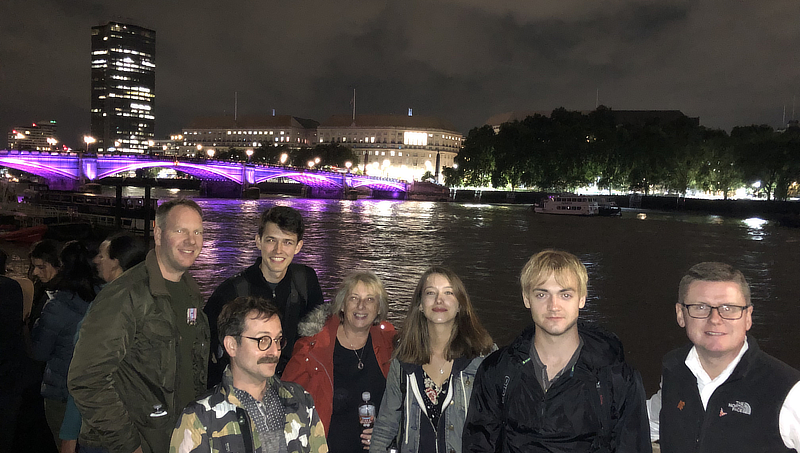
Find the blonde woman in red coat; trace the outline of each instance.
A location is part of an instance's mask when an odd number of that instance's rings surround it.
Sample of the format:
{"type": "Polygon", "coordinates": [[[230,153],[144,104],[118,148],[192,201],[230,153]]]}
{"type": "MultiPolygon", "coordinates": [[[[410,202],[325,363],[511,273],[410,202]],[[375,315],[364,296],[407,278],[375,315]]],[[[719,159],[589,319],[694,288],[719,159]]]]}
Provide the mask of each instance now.
{"type": "Polygon", "coordinates": [[[357,271],[344,279],[333,302],[319,307],[300,323],[299,330],[302,337],[296,344],[281,379],[300,384],[312,395],[321,420],[325,427],[330,453],[351,453],[360,449],[368,450],[372,429],[363,429],[359,422],[358,408],[362,403],[362,394],[369,391],[371,403],[379,408],[384,391],[396,333],[393,326],[385,321],[388,311],[388,296],[381,281],[374,273],[367,271],[357,271]]]}

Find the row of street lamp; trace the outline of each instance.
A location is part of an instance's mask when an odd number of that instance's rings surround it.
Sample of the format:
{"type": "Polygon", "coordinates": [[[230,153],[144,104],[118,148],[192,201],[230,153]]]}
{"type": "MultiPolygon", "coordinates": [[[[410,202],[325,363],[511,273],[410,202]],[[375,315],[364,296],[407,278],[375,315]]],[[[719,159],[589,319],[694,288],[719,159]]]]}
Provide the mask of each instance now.
{"type": "MultiPolygon", "coordinates": [[[[87,146],[87,152],[90,152],[90,148],[92,144],[96,143],[97,140],[91,136],[85,135],[83,138],[87,146]]],[[[308,167],[312,168],[320,162],[320,158],[316,157],[315,159],[307,161],[308,167]]],[[[208,148],[206,151],[207,156],[211,159],[213,159],[216,152],[215,148],[208,148]]],[[[249,163],[254,152],[255,151],[251,148],[247,148],[245,152],[249,163]]],[[[288,153],[283,153],[280,157],[280,161],[281,165],[284,165],[288,159],[288,153]]],[[[349,161],[345,162],[345,166],[349,172],[353,164],[349,161]]],[[[199,144],[196,147],[199,153],[203,150],[203,146],[199,144]]]]}

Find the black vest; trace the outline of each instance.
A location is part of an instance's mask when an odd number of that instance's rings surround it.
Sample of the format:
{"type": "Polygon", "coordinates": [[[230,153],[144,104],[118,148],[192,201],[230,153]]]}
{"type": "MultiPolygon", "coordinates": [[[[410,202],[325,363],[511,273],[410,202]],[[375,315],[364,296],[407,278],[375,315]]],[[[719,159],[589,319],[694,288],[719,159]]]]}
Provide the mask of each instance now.
{"type": "Polygon", "coordinates": [[[783,403],[789,391],[800,379],[800,372],[761,351],[753,337],[748,337],[749,347],[729,378],[716,389],[709,400],[706,410],[703,409],[695,377],[684,363],[692,345],[673,350],[665,356],[663,366],[662,401],[659,432],[662,453],[717,452],[724,453],[789,452],[781,438],[779,428],[779,414],[783,403]]]}

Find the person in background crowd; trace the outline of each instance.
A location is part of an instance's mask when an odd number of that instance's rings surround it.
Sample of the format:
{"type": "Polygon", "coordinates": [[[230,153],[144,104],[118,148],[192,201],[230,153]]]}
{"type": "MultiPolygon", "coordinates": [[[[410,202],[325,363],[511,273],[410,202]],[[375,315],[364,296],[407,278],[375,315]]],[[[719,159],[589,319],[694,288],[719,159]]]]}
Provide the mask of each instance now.
{"type": "Polygon", "coordinates": [[[70,370],[68,384],[83,421],[79,441],[82,451],[95,451],[163,453],[169,449],[169,438],[182,408],[206,390],[209,332],[207,320],[201,309],[202,297],[196,283],[187,271],[194,263],[203,246],[202,210],[193,200],[178,198],[162,203],[156,211],[154,234],[155,249],[149,252],[144,262],[135,266],[104,287],[92,305],[82,325],[70,370]]]}
{"type": "Polygon", "coordinates": [[[364,430],[359,422],[358,407],[363,404],[362,395],[364,391],[370,392],[372,403],[379,408],[384,391],[392,353],[395,328],[385,320],[389,310],[388,296],[380,279],[372,272],[360,271],[351,274],[343,280],[332,304],[318,306],[299,326],[299,332],[303,337],[295,344],[295,349],[282,377],[283,381],[298,383],[311,394],[326,432],[329,451],[333,453],[348,453],[368,448],[372,428],[364,430]]]}
{"type": "Polygon", "coordinates": [[[229,367],[224,370],[222,383],[215,386],[210,394],[186,406],[173,432],[169,452],[174,453],[243,452],[264,453],[280,452],[293,453],[324,453],[328,451],[323,426],[315,409],[312,397],[298,384],[281,381],[275,373],[281,350],[287,343],[283,337],[281,323],[277,307],[263,298],[239,297],[224,306],[218,318],[218,330],[221,341],[231,359],[229,367]]]}
{"type": "Polygon", "coordinates": [[[148,251],[143,240],[126,233],[117,233],[101,243],[98,252],[93,261],[95,263],[99,276],[107,283],[112,281],[121,275],[121,274],[140,262],[144,261],[148,251]]]}
{"type": "Polygon", "coordinates": [[[45,414],[55,442],[60,444],[58,433],[63,420],[68,396],[67,383],[67,374],[74,350],[74,339],[78,324],[85,314],[98,289],[89,252],[83,244],[77,241],[72,241],[65,244],[59,256],[60,266],[58,273],[48,281],[52,291],[48,291],[49,299],[43,308],[40,318],[36,322],[32,332],[32,347],[34,359],[46,363],[41,392],[45,403],[45,414]]]}
{"type": "Polygon", "coordinates": [[[35,286],[33,302],[30,314],[27,320],[28,329],[32,332],[33,326],[38,319],[42,311],[44,305],[47,301],[48,297],[45,291],[49,288],[49,282],[57,275],[61,265],[59,258],[59,246],[55,241],[49,240],[44,240],[38,242],[33,245],[29,254],[30,263],[29,278],[34,281],[35,286]]]}
{"type": "Polygon", "coordinates": [[[23,322],[24,292],[18,280],[6,276],[7,254],[0,249],[0,328],[0,409],[0,427],[0,445],[3,451],[24,451],[51,452],[55,451],[55,446],[48,430],[40,395],[41,373],[36,363],[28,356],[26,340],[27,330],[23,322]],[[37,407],[30,398],[30,396],[39,403],[37,407]]]}
{"type": "Polygon", "coordinates": [[[384,396],[381,403],[371,440],[370,453],[384,453],[395,441],[401,452],[461,452],[461,435],[476,371],[486,355],[496,349],[489,334],[480,323],[461,279],[449,269],[436,266],[428,269],[420,278],[413,295],[389,372],[384,396]]]}
{"type": "MultiPolygon", "coordinates": [[[[105,282],[109,283],[121,275],[125,271],[144,261],[147,251],[143,241],[129,234],[123,233],[117,233],[101,243],[97,254],[93,260],[97,268],[97,272],[105,282]]],[[[61,441],[60,453],[71,453],[76,451],[81,424],[80,414],[74,402],[74,398],[70,394],[68,399],[64,417],[59,433],[61,441]]],[[[77,332],[73,340],[77,342],[78,336],[77,332]]],[[[78,325],[79,332],[83,320],[78,325]]]]}
{"type": "Polygon", "coordinates": [[[524,304],[530,311],[533,322],[511,345],[492,354],[483,362],[476,376],[463,436],[464,452],[615,452],[646,453],[651,451],[646,415],[644,391],[640,375],[624,361],[624,349],[617,337],[598,328],[578,323],[579,313],[586,303],[588,280],[586,268],[575,255],[562,251],[546,250],[532,256],[521,272],[520,279],[524,304]]]}
{"type": "Polygon", "coordinates": [[[261,214],[258,231],[255,237],[255,245],[262,254],[253,265],[226,280],[213,292],[204,308],[205,312],[208,316],[212,333],[208,383],[209,388],[221,382],[222,372],[228,362],[216,333],[216,322],[223,305],[237,297],[246,296],[262,297],[274,302],[280,312],[287,345],[282,352],[281,359],[276,371],[279,377],[290,357],[296,340],[299,336],[297,330],[298,323],[315,308],[323,303],[323,297],[316,272],[310,267],[292,262],[295,256],[303,248],[304,223],[301,214],[293,208],[282,206],[275,206],[261,214]]]}
{"type": "Polygon", "coordinates": [[[652,440],[659,440],[662,453],[703,452],[761,452],[800,451],[800,372],[760,350],[755,339],[746,333],[752,325],[753,308],[749,286],[742,272],[727,264],[716,262],[704,262],[691,267],[680,281],[678,299],[675,305],[677,324],[684,329],[691,344],[669,352],[663,361],[661,389],[648,402],[652,440]]]}

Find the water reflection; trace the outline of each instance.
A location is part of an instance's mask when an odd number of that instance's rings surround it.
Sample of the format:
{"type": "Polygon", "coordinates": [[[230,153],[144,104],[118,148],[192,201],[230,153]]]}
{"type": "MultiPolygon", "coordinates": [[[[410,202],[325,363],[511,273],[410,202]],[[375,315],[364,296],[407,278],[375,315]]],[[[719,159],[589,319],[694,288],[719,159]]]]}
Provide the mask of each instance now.
{"type": "Polygon", "coordinates": [[[755,217],[742,220],[742,223],[748,228],[748,232],[753,240],[757,240],[758,241],[763,240],[766,233],[763,227],[768,224],[768,221],[760,218],[755,217]]]}
{"type": "MultiPolygon", "coordinates": [[[[753,333],[765,350],[798,368],[800,359],[795,350],[800,341],[800,333],[794,325],[800,317],[800,281],[796,275],[800,265],[800,230],[782,228],[757,218],[744,220],[715,216],[648,211],[644,222],[635,217],[642,210],[626,211],[621,218],[582,218],[533,214],[527,206],[360,200],[315,200],[279,198],[255,200],[198,199],[205,212],[206,245],[193,271],[206,298],[221,281],[252,264],[259,255],[254,243],[260,213],[274,205],[292,206],[302,212],[307,223],[304,245],[296,260],[316,268],[326,299],[332,298],[345,273],[361,267],[376,272],[386,283],[391,303],[390,320],[400,325],[417,279],[429,265],[442,264],[452,268],[463,280],[480,316],[499,345],[508,344],[530,321],[530,315],[523,305],[517,276],[530,255],[548,247],[574,252],[589,269],[589,295],[583,316],[600,322],[619,335],[626,347],[626,355],[642,373],[649,392],[657,388],[662,355],[687,341],[675,320],[678,282],[688,267],[702,261],[725,261],[741,269],[751,283],[755,307],[753,333]]],[[[25,265],[26,247],[18,247],[12,255],[12,266],[19,272],[25,265]]]]}

